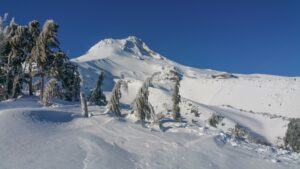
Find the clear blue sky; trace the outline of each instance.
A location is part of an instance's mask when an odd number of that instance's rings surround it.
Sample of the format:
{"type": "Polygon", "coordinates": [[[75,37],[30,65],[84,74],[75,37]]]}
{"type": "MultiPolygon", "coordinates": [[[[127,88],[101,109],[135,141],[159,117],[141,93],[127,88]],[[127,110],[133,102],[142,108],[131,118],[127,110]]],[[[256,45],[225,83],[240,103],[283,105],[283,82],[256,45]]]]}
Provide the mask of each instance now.
{"type": "Polygon", "coordinates": [[[0,14],[8,13],[16,18],[17,23],[24,24],[33,19],[43,22],[47,19],[53,19],[60,24],[59,38],[63,49],[69,53],[72,58],[85,53],[92,45],[104,38],[124,38],[130,35],[134,35],[142,39],[155,51],[173,60],[189,66],[201,68],[208,68],[239,73],[262,73],[292,76],[300,76],[300,0],[294,0],[71,0],[0,0],[0,14]]]}

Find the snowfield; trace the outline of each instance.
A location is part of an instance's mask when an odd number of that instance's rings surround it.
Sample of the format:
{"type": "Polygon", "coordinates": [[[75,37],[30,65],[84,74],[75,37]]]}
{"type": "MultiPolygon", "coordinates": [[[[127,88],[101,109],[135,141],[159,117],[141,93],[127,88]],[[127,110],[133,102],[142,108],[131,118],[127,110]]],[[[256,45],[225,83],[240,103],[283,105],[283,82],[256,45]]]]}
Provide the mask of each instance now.
{"type": "Polygon", "coordinates": [[[123,118],[117,119],[106,113],[106,107],[89,106],[90,118],[84,118],[81,114],[80,104],[76,102],[72,103],[56,100],[54,105],[50,107],[43,107],[38,102],[38,97],[23,96],[15,101],[9,100],[0,103],[0,169],[93,169],[104,168],[145,169],[149,168],[164,169],[221,169],[283,168],[300,169],[300,154],[279,148],[283,143],[283,139],[290,118],[300,118],[300,77],[284,77],[255,74],[251,75],[233,74],[211,70],[204,70],[183,66],[168,59],[151,50],[146,44],[136,37],[131,36],[125,39],[108,39],[101,41],[95,45],[84,55],[71,60],[78,65],[82,78],[82,91],[88,95],[95,84],[100,72],[105,72],[105,79],[103,89],[108,98],[115,82],[120,78],[128,82],[128,91],[122,90],[122,110],[123,118]],[[130,106],[144,80],[153,75],[149,98],[156,114],[164,117],[161,125],[137,123],[130,113],[130,106]],[[172,94],[174,83],[171,72],[177,72],[181,77],[180,85],[182,123],[177,123],[171,120],[172,94]],[[239,139],[232,136],[231,132],[238,123],[247,133],[247,138],[239,139]],[[222,116],[222,121],[214,127],[209,124],[209,120],[214,115],[222,116]]]}
{"type": "Polygon", "coordinates": [[[72,104],[58,103],[56,107],[49,108],[41,107],[37,102],[37,98],[31,98],[25,97],[13,102],[7,102],[1,103],[0,125],[1,129],[0,148],[1,151],[0,156],[1,159],[0,168],[7,169],[30,169],[34,168],[43,169],[65,169],[108,168],[187,168],[185,169],[194,168],[223,168],[227,169],[238,168],[279,168],[298,168],[300,164],[299,154],[289,152],[271,147],[253,144],[231,140],[222,133],[192,124],[181,125],[177,124],[169,125],[169,129],[163,132],[154,128],[143,127],[139,124],[134,123],[129,119],[117,120],[107,115],[101,114],[104,110],[100,107],[90,107],[91,112],[94,114],[90,119],[83,118],[80,114],[80,107],[76,104],[72,104]]]}

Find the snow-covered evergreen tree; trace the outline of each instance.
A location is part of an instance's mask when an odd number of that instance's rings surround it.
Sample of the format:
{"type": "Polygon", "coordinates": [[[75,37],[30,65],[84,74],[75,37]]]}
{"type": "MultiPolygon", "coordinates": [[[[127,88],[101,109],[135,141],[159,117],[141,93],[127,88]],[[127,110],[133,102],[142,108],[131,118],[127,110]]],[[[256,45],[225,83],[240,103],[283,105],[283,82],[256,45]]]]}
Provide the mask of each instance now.
{"type": "Polygon", "coordinates": [[[77,101],[79,99],[81,87],[80,83],[81,81],[80,75],[77,69],[76,70],[74,73],[74,80],[72,84],[72,101],[77,101]]]}
{"type": "Polygon", "coordinates": [[[92,105],[96,105],[103,106],[107,104],[106,98],[103,92],[102,87],[104,79],[104,74],[102,71],[99,76],[97,81],[96,86],[92,91],[90,96],[89,101],[92,105]]]}
{"type": "Polygon", "coordinates": [[[6,77],[6,64],[7,56],[9,51],[8,46],[9,46],[8,43],[9,40],[7,30],[6,32],[6,27],[5,23],[6,19],[6,16],[2,17],[0,15],[0,101],[4,99],[5,99],[6,95],[5,81],[6,77]]]}
{"type": "MultiPolygon", "coordinates": [[[[66,67],[65,63],[68,61],[68,57],[67,54],[62,51],[59,51],[55,53],[54,52],[51,58],[49,58],[49,60],[51,64],[51,66],[48,71],[49,75],[53,77],[60,78],[66,78],[64,77],[63,77],[65,72],[63,71],[69,71],[65,69],[67,69],[71,68],[72,70],[75,69],[70,67],[72,66],[68,65],[66,67]]],[[[68,64],[73,64],[69,62],[68,64]]]]}
{"type": "Polygon", "coordinates": [[[4,81],[3,87],[5,92],[4,95],[5,95],[5,99],[8,99],[11,93],[13,77],[12,72],[13,71],[12,64],[12,59],[15,55],[15,52],[12,51],[12,39],[15,35],[18,25],[16,25],[14,21],[13,19],[10,23],[9,27],[8,25],[5,31],[5,37],[7,41],[5,48],[6,51],[5,52],[3,56],[2,54],[2,61],[4,72],[4,76],[6,77],[3,77],[4,81]]]}
{"type": "Polygon", "coordinates": [[[292,150],[296,152],[300,152],[300,118],[294,118],[296,119],[291,119],[288,125],[288,130],[287,128],[286,134],[284,140],[286,146],[291,148],[292,150]]]}
{"type": "Polygon", "coordinates": [[[81,92],[80,95],[81,104],[82,114],[86,117],[90,117],[90,115],[88,111],[87,102],[86,98],[84,94],[84,93],[81,92]]]}
{"type": "Polygon", "coordinates": [[[61,65],[55,67],[50,71],[52,72],[51,74],[60,81],[61,81],[62,85],[62,99],[69,101],[77,101],[79,100],[80,90],[80,78],[78,70],[78,67],[73,63],[69,61],[62,61],[64,62],[56,65],[61,65]]]}
{"type": "Polygon", "coordinates": [[[180,81],[179,77],[177,76],[176,75],[174,90],[173,89],[173,94],[172,98],[173,104],[172,113],[173,119],[177,121],[178,122],[182,121],[181,120],[181,117],[179,104],[181,100],[181,97],[179,93],[180,81]]]}
{"type": "Polygon", "coordinates": [[[15,27],[11,33],[13,34],[9,41],[10,51],[7,60],[6,84],[6,89],[7,93],[6,97],[9,98],[9,97],[14,98],[21,93],[21,88],[22,84],[21,84],[24,77],[24,73],[22,67],[22,63],[25,61],[26,57],[26,47],[27,39],[26,41],[27,31],[27,27],[19,26],[12,22],[11,27],[15,27]],[[17,84],[13,85],[15,84],[13,83],[19,83],[17,84]]]}
{"type": "Polygon", "coordinates": [[[27,49],[28,51],[28,55],[26,58],[26,62],[28,65],[28,77],[29,95],[33,95],[33,77],[35,73],[33,71],[33,67],[32,69],[34,62],[35,64],[35,60],[32,54],[33,52],[34,54],[33,50],[34,46],[38,45],[37,44],[37,42],[40,32],[40,25],[38,21],[34,20],[28,24],[28,39],[27,37],[28,43],[27,49]]]}
{"type": "Polygon", "coordinates": [[[44,96],[42,101],[43,105],[48,106],[52,105],[52,99],[55,97],[59,97],[61,89],[59,82],[55,79],[50,79],[52,80],[49,80],[45,88],[45,91],[44,96]]]}
{"type": "Polygon", "coordinates": [[[154,110],[148,99],[149,94],[149,90],[148,90],[151,80],[151,78],[147,78],[145,82],[144,82],[132,104],[132,112],[135,116],[138,119],[142,121],[149,120],[154,120],[154,110]]]}
{"type": "Polygon", "coordinates": [[[41,78],[41,90],[40,94],[41,100],[43,100],[44,90],[44,83],[45,83],[44,79],[50,68],[54,66],[53,61],[54,55],[57,49],[59,49],[59,43],[57,39],[57,37],[58,25],[52,20],[47,20],[44,25],[42,31],[37,39],[36,44],[33,48],[32,53],[32,57],[34,57],[34,59],[39,69],[39,73],[41,78]]]}
{"type": "Polygon", "coordinates": [[[113,115],[117,117],[121,117],[120,104],[120,99],[122,95],[121,94],[121,89],[122,85],[125,90],[127,90],[128,86],[127,87],[127,82],[123,81],[124,80],[119,80],[115,85],[112,92],[110,100],[108,104],[108,111],[112,113],[113,115]]]}

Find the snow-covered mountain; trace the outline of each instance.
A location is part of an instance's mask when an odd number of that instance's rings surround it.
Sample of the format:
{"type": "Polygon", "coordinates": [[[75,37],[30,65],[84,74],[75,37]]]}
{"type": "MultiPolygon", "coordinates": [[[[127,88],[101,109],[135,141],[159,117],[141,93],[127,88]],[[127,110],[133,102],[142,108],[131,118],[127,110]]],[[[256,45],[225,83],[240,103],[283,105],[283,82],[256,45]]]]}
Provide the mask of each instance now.
{"type": "Polygon", "coordinates": [[[89,90],[94,84],[94,74],[98,74],[100,71],[104,71],[109,75],[115,79],[126,79],[143,80],[156,72],[166,72],[170,69],[174,69],[182,75],[181,88],[181,95],[185,98],[200,103],[211,105],[230,105],[239,109],[257,112],[262,112],[290,117],[300,117],[300,107],[298,104],[300,93],[300,77],[285,77],[266,75],[255,74],[249,75],[233,74],[226,74],[230,77],[217,76],[227,73],[210,70],[205,70],[187,67],[171,61],[150,49],[144,42],[133,36],[119,40],[111,39],[102,40],[91,48],[86,54],[73,60],[78,63],[84,76],[84,86],[89,90]]]}
{"type": "Polygon", "coordinates": [[[106,107],[89,106],[89,111],[94,115],[90,118],[81,118],[79,104],[59,101],[52,107],[42,107],[35,97],[26,97],[13,101],[0,102],[0,168],[9,169],[30,169],[34,168],[45,169],[58,169],[133,168],[158,168],[165,169],[184,168],[188,169],[195,168],[211,169],[220,168],[228,169],[239,168],[300,168],[300,154],[277,148],[282,145],[289,118],[300,117],[300,77],[284,77],[258,74],[246,75],[193,68],[176,63],[150,49],[142,40],[133,36],[123,39],[105,39],[91,47],[86,54],[72,60],[79,68],[82,78],[82,90],[88,95],[95,84],[101,71],[105,73],[104,90],[109,99],[115,81],[122,79],[128,82],[128,91],[122,91],[122,114],[128,115],[119,121],[104,113],[106,107]],[[151,125],[143,127],[134,121],[130,113],[130,106],[143,82],[150,76],[154,77],[150,89],[149,101],[154,108],[155,114],[167,117],[162,122],[162,126],[151,125]],[[174,71],[181,77],[180,86],[182,123],[177,123],[167,118],[171,116],[172,101],[171,97],[174,85],[174,71]],[[238,125],[247,133],[246,140],[235,139],[229,133],[238,125]],[[222,117],[219,123],[214,127],[208,123],[213,114],[222,117]]]}
{"type": "Polygon", "coordinates": [[[286,130],[287,118],[300,117],[300,106],[298,102],[300,98],[300,78],[296,77],[285,77],[255,74],[250,75],[234,74],[210,70],[205,70],[188,67],[174,62],[153,51],[141,40],[133,36],[124,39],[106,39],[101,41],[95,45],[84,55],[72,60],[78,64],[83,78],[84,91],[88,94],[95,84],[98,74],[103,70],[106,74],[105,91],[109,94],[112,88],[114,81],[118,79],[124,79],[129,81],[129,92],[124,96],[123,103],[129,105],[133,100],[142,82],[156,72],[160,72],[154,79],[154,85],[151,89],[150,96],[150,100],[154,106],[157,113],[167,112],[170,105],[170,92],[172,89],[172,83],[168,78],[170,70],[174,70],[181,75],[180,92],[185,104],[190,105],[181,110],[187,114],[192,108],[197,107],[200,113],[204,112],[203,108],[207,109],[208,112],[221,114],[234,123],[238,123],[246,127],[253,132],[263,137],[269,142],[274,144],[280,142],[277,138],[283,138],[286,130]]]}

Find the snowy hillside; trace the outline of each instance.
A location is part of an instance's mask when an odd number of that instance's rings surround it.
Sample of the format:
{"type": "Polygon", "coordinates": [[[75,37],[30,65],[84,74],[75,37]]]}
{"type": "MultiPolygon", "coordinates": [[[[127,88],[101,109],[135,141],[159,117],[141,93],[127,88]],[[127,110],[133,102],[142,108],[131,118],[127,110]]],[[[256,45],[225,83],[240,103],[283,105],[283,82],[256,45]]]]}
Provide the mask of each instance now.
{"type": "MultiPolygon", "coordinates": [[[[98,74],[102,71],[106,73],[105,91],[109,94],[116,79],[123,79],[129,81],[129,90],[123,98],[123,103],[129,106],[133,100],[143,80],[155,73],[159,72],[154,78],[153,86],[150,93],[150,101],[154,106],[157,114],[167,112],[171,103],[170,92],[172,89],[172,82],[168,76],[170,76],[170,71],[174,70],[181,75],[181,79],[180,95],[191,105],[181,110],[188,115],[193,107],[197,107],[201,113],[203,107],[208,108],[207,116],[211,116],[212,113],[216,113],[226,117],[233,123],[238,123],[246,127],[269,143],[277,144],[281,144],[280,138],[284,137],[288,118],[300,117],[300,105],[297,103],[300,98],[300,78],[296,77],[284,77],[254,74],[250,75],[232,74],[210,70],[197,69],[184,66],[169,60],[153,51],[141,40],[135,37],[131,36],[126,39],[108,39],[101,41],[95,45],[84,55],[73,60],[79,65],[83,80],[84,91],[88,94],[95,84],[98,74]],[[276,130],[273,129],[276,125],[276,130]]],[[[205,121],[210,117],[205,117],[205,121]]]]}
{"type": "Polygon", "coordinates": [[[182,74],[181,89],[181,94],[186,98],[198,102],[211,105],[230,105],[240,109],[251,110],[257,112],[263,112],[290,117],[300,117],[300,106],[297,105],[300,94],[300,78],[296,77],[285,77],[266,75],[255,74],[251,75],[244,75],[236,74],[231,77],[226,77],[218,76],[226,73],[209,70],[204,70],[187,67],[173,62],[149,49],[146,44],[139,39],[131,36],[126,39],[116,40],[112,39],[108,39],[101,41],[95,45],[84,55],[73,60],[78,63],[84,76],[84,86],[88,89],[93,85],[92,80],[97,77],[93,76],[103,70],[107,73],[109,78],[120,78],[127,79],[142,80],[156,72],[165,72],[172,68],[182,74]]]}
{"type": "Polygon", "coordinates": [[[103,168],[148,169],[152,168],[165,169],[213,169],[220,168],[224,169],[255,168],[291,168],[295,169],[300,167],[300,154],[281,149],[289,118],[300,117],[300,77],[284,77],[255,74],[251,75],[233,74],[219,71],[198,69],[189,67],[176,63],[153,51],[141,40],[133,36],[123,39],[109,39],[103,40],[93,46],[86,54],[72,60],[79,68],[82,80],[82,91],[88,95],[95,86],[98,77],[101,71],[105,73],[103,90],[109,99],[115,82],[120,79],[128,82],[128,90],[122,90],[122,96],[121,101],[123,118],[117,119],[105,113],[107,108],[99,106],[89,106],[89,111],[93,116],[85,119],[81,114],[80,104],[76,102],[65,102],[57,99],[52,107],[44,107],[38,103],[38,97],[25,96],[14,101],[8,101],[0,102],[0,169],[90,169],[103,168]],[[137,123],[132,115],[130,106],[142,84],[148,77],[152,77],[150,88],[149,100],[153,107],[156,115],[163,117],[160,125],[151,123],[144,125],[137,123]],[[183,121],[179,123],[171,120],[172,98],[172,93],[174,89],[174,73],[180,75],[181,114],[183,121]],[[233,130],[238,130],[245,133],[241,138],[235,137],[233,130]],[[213,126],[211,122],[212,117],[218,117],[219,121],[213,126]]]}
{"type": "Polygon", "coordinates": [[[158,168],[160,169],[171,168],[189,169],[194,168],[212,169],[219,168],[227,169],[240,168],[253,168],[254,163],[256,168],[299,168],[300,162],[300,155],[298,154],[265,146],[251,144],[230,140],[223,134],[219,135],[204,127],[200,127],[193,125],[188,125],[184,127],[179,126],[171,128],[167,131],[163,132],[142,127],[141,125],[132,123],[128,120],[120,121],[103,114],[103,109],[96,107],[91,109],[94,115],[92,118],[83,118],[80,114],[80,108],[78,104],[72,104],[64,102],[58,102],[55,107],[49,108],[41,107],[36,97],[26,97],[15,101],[0,102],[0,151],[0,169],[7,169],[85,169],[108,168],[119,168],[130,169],[134,168],[143,169],[158,168]]]}

